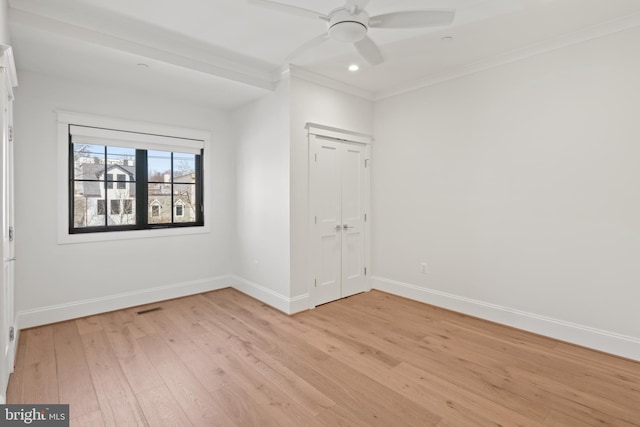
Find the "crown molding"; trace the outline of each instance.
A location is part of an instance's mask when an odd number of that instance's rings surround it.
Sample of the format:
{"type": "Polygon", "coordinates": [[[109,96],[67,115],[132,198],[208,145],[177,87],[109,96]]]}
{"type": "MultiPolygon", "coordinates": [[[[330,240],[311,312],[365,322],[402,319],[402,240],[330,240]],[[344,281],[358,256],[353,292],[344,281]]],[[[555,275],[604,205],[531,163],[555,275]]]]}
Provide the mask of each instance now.
{"type": "Polygon", "coordinates": [[[358,88],[346,83],[341,82],[294,65],[289,65],[289,72],[292,77],[296,78],[320,85],[332,89],[359,97],[370,101],[374,101],[374,93],[363,89],[358,88]]]}
{"type": "Polygon", "coordinates": [[[466,65],[451,69],[445,72],[429,76],[407,85],[403,85],[392,89],[375,92],[372,100],[380,100],[427,87],[511,63],[566,47],[602,37],[619,32],[635,28],[640,26],[640,13],[638,13],[569,33],[538,43],[466,65]]]}

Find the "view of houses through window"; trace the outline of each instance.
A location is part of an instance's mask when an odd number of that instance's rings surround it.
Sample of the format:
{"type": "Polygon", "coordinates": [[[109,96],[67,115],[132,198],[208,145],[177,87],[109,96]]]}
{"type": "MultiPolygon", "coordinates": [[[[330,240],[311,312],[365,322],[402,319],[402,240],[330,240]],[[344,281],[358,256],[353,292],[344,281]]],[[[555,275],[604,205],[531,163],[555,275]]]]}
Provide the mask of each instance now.
{"type": "Polygon", "coordinates": [[[132,148],[84,144],[70,144],[73,157],[73,175],[71,179],[73,206],[71,230],[81,230],[85,228],[136,226],[188,223],[198,222],[197,205],[198,155],[171,151],[139,150],[132,148]],[[146,171],[143,176],[136,176],[142,171],[146,171]],[[146,212],[137,212],[143,208],[146,212]]]}

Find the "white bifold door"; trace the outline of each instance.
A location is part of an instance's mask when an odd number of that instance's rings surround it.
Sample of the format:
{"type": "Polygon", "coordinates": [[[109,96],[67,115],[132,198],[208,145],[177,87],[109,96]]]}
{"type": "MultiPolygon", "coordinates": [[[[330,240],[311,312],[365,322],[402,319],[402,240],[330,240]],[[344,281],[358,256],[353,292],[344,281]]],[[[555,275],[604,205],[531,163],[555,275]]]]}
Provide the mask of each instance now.
{"type": "Polygon", "coordinates": [[[310,188],[311,232],[311,266],[313,277],[311,300],[314,306],[362,292],[367,289],[365,278],[366,269],[366,222],[367,146],[363,144],[346,142],[314,135],[310,135],[310,188]]]}

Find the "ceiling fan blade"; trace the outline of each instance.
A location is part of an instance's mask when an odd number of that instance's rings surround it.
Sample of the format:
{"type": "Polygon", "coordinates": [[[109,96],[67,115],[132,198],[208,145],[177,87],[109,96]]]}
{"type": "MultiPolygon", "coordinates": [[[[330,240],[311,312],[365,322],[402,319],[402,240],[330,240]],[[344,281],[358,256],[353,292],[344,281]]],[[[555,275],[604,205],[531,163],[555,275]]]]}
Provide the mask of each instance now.
{"type": "Polygon", "coordinates": [[[306,51],[312,49],[321,44],[329,38],[328,34],[325,33],[312,39],[306,42],[297,48],[287,56],[286,61],[288,62],[306,51]]]}
{"type": "Polygon", "coordinates": [[[355,48],[358,53],[370,64],[375,66],[380,64],[385,61],[379,49],[372,39],[367,36],[361,40],[354,43],[355,48]]]}
{"type": "Polygon", "coordinates": [[[283,12],[312,18],[316,19],[320,19],[325,21],[329,21],[329,17],[321,13],[317,12],[311,10],[277,2],[269,0],[248,0],[248,2],[256,5],[283,12]]]}
{"type": "Polygon", "coordinates": [[[371,17],[369,23],[369,27],[382,28],[418,28],[451,25],[455,16],[455,11],[451,10],[417,10],[415,11],[407,11],[387,13],[371,17]]]}
{"type": "Polygon", "coordinates": [[[368,4],[370,0],[347,0],[345,4],[344,8],[348,10],[352,10],[354,6],[355,6],[357,10],[361,10],[365,9],[368,4]]]}

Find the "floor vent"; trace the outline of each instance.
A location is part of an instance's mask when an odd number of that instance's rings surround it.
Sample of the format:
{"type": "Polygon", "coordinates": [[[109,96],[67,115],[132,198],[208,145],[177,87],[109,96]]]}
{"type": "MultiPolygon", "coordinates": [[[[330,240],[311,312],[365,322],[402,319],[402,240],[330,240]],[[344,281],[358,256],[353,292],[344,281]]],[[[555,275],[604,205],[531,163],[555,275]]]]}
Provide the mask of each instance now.
{"type": "Polygon", "coordinates": [[[143,310],[136,313],[139,315],[144,314],[156,311],[162,310],[162,307],[154,307],[156,308],[152,308],[145,310],[143,310]]]}

